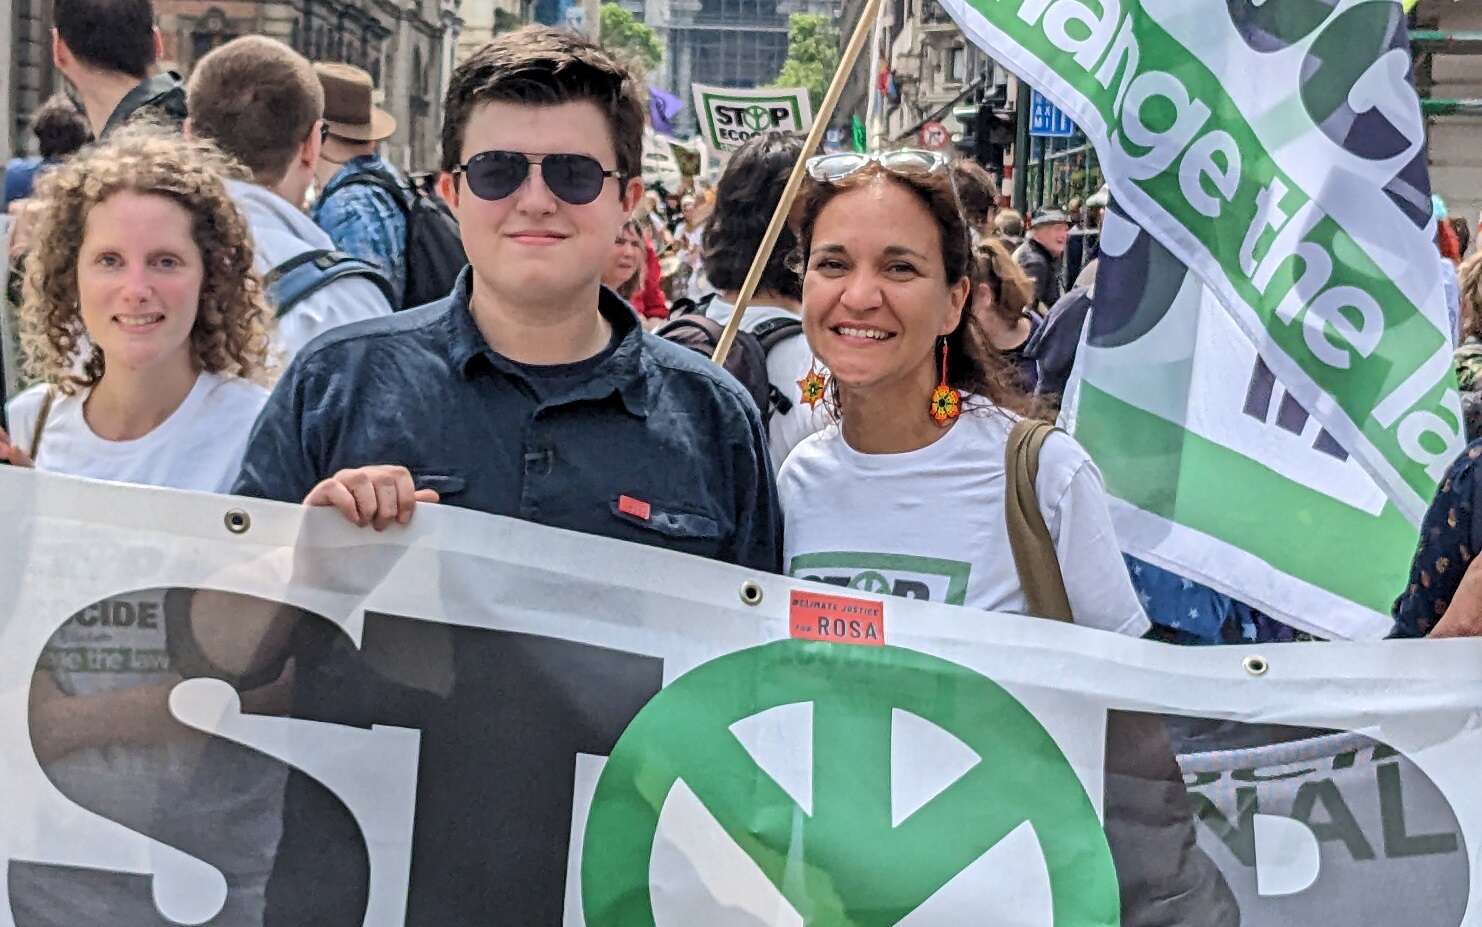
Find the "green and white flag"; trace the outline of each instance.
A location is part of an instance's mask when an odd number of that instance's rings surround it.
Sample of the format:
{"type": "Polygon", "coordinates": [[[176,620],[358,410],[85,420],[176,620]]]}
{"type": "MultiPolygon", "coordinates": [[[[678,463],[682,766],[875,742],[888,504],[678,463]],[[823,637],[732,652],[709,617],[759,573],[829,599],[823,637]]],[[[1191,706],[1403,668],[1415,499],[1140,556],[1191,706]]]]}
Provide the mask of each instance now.
{"type": "Polygon", "coordinates": [[[1450,368],[1450,329],[1436,264],[1421,112],[1406,78],[1410,63],[1402,7],[1393,0],[1000,0],[944,0],[944,6],[973,41],[1027,79],[1073,118],[1097,147],[1112,191],[1129,216],[1192,268],[1213,291],[1286,388],[1374,478],[1409,520],[1418,521],[1446,467],[1463,445],[1459,400],[1450,368]]]}
{"type": "Polygon", "coordinates": [[[1396,0],[943,0],[966,33],[1065,110],[1094,142],[1122,216],[1106,232],[1109,263],[1130,252],[1120,288],[1098,283],[1092,349],[1080,363],[1079,403],[1070,408],[1075,433],[1107,473],[1125,549],[1322,635],[1376,637],[1389,627],[1382,616],[1401,587],[1414,529],[1444,471],[1464,444],[1460,404],[1451,367],[1453,324],[1442,296],[1420,107],[1408,78],[1410,62],[1403,9],[1396,0]]]}
{"type": "Polygon", "coordinates": [[[775,129],[805,134],[812,126],[812,110],[807,90],[803,88],[746,89],[721,87],[695,83],[693,87],[695,111],[699,120],[702,137],[716,150],[724,152],[733,151],[755,135],[775,129]]]}
{"type": "Polygon", "coordinates": [[[1175,256],[1127,218],[1114,202],[1105,217],[1093,312],[1077,356],[1076,372],[1063,403],[1063,423],[1095,458],[1106,480],[1119,540],[1126,552],[1230,595],[1296,627],[1326,638],[1380,638],[1390,629],[1389,606],[1404,583],[1415,544],[1415,528],[1362,467],[1283,385],[1217,298],[1175,256]]]}

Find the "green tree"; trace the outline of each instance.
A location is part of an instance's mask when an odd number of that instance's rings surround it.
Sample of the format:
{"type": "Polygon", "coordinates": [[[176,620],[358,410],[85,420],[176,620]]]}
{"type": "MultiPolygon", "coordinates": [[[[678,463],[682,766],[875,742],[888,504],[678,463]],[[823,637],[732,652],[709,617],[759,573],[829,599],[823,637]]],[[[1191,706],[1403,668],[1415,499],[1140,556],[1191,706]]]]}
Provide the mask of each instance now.
{"type": "Polygon", "coordinates": [[[813,108],[816,113],[838,66],[840,54],[838,36],[828,16],[819,14],[795,14],[790,15],[788,53],[774,85],[780,87],[805,87],[808,91],[813,108]]]}
{"type": "Polygon", "coordinates": [[[615,3],[603,3],[600,8],[600,41],[603,46],[618,56],[629,66],[637,66],[645,72],[651,71],[657,67],[662,59],[664,51],[663,43],[653,29],[634,17],[632,13],[615,3]]]}

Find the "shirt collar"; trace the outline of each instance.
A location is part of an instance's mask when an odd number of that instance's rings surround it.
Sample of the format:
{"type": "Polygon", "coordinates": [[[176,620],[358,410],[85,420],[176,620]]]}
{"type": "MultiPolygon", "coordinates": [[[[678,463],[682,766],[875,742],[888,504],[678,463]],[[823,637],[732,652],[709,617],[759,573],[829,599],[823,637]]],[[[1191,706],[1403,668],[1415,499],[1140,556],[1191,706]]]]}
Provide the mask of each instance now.
{"type": "Polygon", "coordinates": [[[390,172],[390,166],[385,163],[379,154],[363,154],[354,157],[344,162],[324,186],[323,190],[329,190],[343,179],[352,175],[369,171],[390,172]]]}
{"type": "Polygon", "coordinates": [[[118,104],[105,122],[102,134],[107,135],[129,119],[137,110],[181,87],[181,76],[175,72],[168,71],[145,79],[133,88],[118,104]]]}
{"type": "MultiPolygon", "coordinates": [[[[638,417],[646,417],[648,410],[647,382],[648,350],[644,344],[644,332],[630,305],[604,285],[599,292],[598,310],[613,328],[617,346],[596,369],[588,380],[564,398],[568,401],[603,398],[617,392],[628,412],[638,417]]],[[[449,357],[454,371],[461,377],[470,379],[479,363],[496,365],[505,360],[490,348],[472,315],[470,301],[472,268],[464,268],[449,298],[449,357]]]]}

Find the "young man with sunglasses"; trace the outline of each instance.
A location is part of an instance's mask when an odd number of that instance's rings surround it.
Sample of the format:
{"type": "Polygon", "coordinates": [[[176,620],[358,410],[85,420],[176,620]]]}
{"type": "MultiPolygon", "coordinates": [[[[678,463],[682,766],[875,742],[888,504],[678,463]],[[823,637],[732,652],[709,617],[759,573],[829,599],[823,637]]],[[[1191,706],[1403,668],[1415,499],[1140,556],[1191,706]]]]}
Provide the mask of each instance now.
{"type": "Polygon", "coordinates": [[[445,106],[442,194],[457,216],[470,264],[448,298],[416,310],[339,329],[310,345],[288,370],[256,428],[236,491],[245,495],[337,507],[350,521],[379,529],[409,519],[418,501],[434,501],[677,550],[766,570],[779,568],[780,526],[760,415],[735,380],[686,349],[644,335],[623,301],[599,285],[613,239],[641,195],[640,162],[644,109],[641,84],[600,48],[575,35],[539,26],[502,36],[472,56],[453,75],[445,106]]]}
{"type": "MultiPolygon", "coordinates": [[[[693,352],[644,333],[627,303],[600,284],[614,239],[642,192],[640,161],[645,108],[641,85],[601,49],[573,33],[532,26],[497,38],[456,69],[446,98],[441,192],[457,215],[470,264],[446,300],[327,333],[301,351],[278,385],[254,430],[236,492],[335,508],[357,525],[384,529],[431,501],[694,554],[775,573],[780,568],[781,523],[760,414],[735,379],[693,352]]],[[[575,758],[562,745],[600,754],[611,749],[594,727],[557,726],[557,705],[581,703],[597,716],[611,710],[611,682],[585,658],[525,665],[520,645],[470,641],[424,649],[413,642],[378,656],[350,647],[313,644],[318,624],[284,612],[234,608],[227,644],[216,634],[196,635],[202,657],[222,674],[293,657],[295,717],[330,722],[392,724],[420,730],[414,889],[404,922],[415,927],[482,923],[557,924],[562,917],[575,758]]],[[[285,791],[284,832],[267,892],[267,923],[335,923],[366,909],[363,838],[328,791],[294,772],[285,791]]]]}

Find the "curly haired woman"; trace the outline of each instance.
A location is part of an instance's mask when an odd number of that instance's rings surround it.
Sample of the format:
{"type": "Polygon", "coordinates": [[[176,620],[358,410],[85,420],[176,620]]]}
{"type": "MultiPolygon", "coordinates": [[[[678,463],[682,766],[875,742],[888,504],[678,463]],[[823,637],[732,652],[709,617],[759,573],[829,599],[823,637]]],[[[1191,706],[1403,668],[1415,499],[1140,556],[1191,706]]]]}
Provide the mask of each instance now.
{"type": "MultiPolygon", "coordinates": [[[[41,384],[15,398],[9,410],[15,441],[0,430],[0,460],[66,474],[181,489],[225,491],[236,477],[250,431],[268,395],[258,383],[264,367],[268,311],[252,269],[253,253],[247,228],[222,181],[231,164],[211,147],[144,129],[125,129],[45,175],[38,192],[44,206],[26,273],[21,331],[31,373],[41,384]]],[[[167,589],[122,594],[78,612],[52,635],[30,686],[32,747],[51,781],[73,800],[154,833],[175,834],[220,870],[233,890],[215,923],[260,924],[280,812],[283,774],[266,758],[211,750],[209,741],[174,721],[166,706],[179,681],[167,637],[167,589]]],[[[40,924],[77,924],[104,910],[123,924],[159,920],[151,895],[116,881],[98,879],[81,888],[73,877],[34,867],[11,880],[10,898],[18,920],[40,924]]],[[[241,695],[246,711],[264,711],[288,690],[285,679],[241,695]]]]}
{"type": "Polygon", "coordinates": [[[265,328],[271,316],[253,269],[249,232],[223,184],[231,163],[211,147],[145,128],[120,133],[48,173],[37,190],[44,203],[26,273],[20,326],[30,374],[40,383],[9,404],[10,435],[0,430],[0,460],[80,476],[185,489],[225,491],[236,476],[251,428],[268,395],[261,385],[268,343],[265,328]]]}

